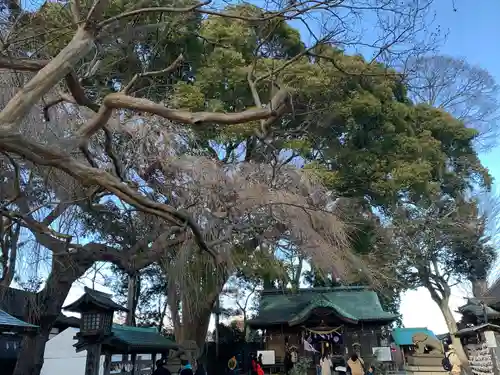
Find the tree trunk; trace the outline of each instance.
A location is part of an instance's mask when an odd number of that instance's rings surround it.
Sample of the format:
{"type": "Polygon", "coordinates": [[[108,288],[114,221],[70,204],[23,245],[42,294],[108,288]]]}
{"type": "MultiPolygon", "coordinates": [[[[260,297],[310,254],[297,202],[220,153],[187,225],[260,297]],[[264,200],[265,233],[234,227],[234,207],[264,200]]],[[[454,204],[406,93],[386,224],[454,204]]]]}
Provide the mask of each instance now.
{"type": "Polygon", "coordinates": [[[445,319],[450,335],[452,343],[460,360],[465,371],[469,374],[471,373],[470,369],[470,365],[466,354],[463,346],[459,338],[454,335],[458,330],[456,321],[449,306],[449,299],[444,299],[438,302],[437,301],[441,311],[445,319]]]}
{"type": "Polygon", "coordinates": [[[13,375],[40,375],[44,360],[44,352],[46,343],[48,340],[51,329],[54,322],[48,319],[46,324],[40,324],[40,331],[35,335],[23,337],[22,345],[13,375]]]}
{"type": "Polygon", "coordinates": [[[300,280],[302,273],[303,263],[303,259],[300,255],[298,258],[299,262],[295,270],[293,277],[292,284],[292,288],[294,291],[298,291],[300,287],[300,280]]]}
{"type": "Polygon", "coordinates": [[[127,306],[128,312],[126,318],[126,325],[132,326],[136,326],[136,322],[135,315],[137,306],[138,294],[138,279],[139,277],[137,273],[133,273],[128,275],[128,281],[127,302],[127,306]]]}
{"type": "Polygon", "coordinates": [[[176,341],[180,344],[188,342],[195,343],[197,348],[194,357],[200,357],[203,353],[211,315],[211,309],[203,309],[193,314],[183,314],[183,320],[187,323],[182,325],[178,331],[180,332],[179,338],[178,340],[176,335],[176,341]],[[191,315],[190,319],[186,318],[191,315]]]}
{"type": "Polygon", "coordinates": [[[28,315],[25,320],[40,327],[38,333],[33,336],[24,336],[21,348],[13,375],[39,375],[44,362],[44,354],[45,346],[52,328],[60,314],[65,300],[74,281],[81,277],[92,264],[80,264],[68,255],[53,256],[51,274],[47,280],[45,288],[37,294],[34,301],[27,301],[28,305],[28,315]]]}

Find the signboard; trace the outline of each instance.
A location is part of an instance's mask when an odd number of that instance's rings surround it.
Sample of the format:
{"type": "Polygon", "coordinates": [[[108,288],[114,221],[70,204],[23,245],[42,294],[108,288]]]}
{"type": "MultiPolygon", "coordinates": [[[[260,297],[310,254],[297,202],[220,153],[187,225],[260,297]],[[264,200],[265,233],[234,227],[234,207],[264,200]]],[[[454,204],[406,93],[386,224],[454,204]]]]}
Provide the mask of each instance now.
{"type": "Polygon", "coordinates": [[[275,351],[273,350],[263,350],[261,351],[257,351],[257,357],[259,357],[262,353],[262,365],[275,365],[275,351]]]}
{"type": "Polygon", "coordinates": [[[372,350],[373,355],[377,358],[378,361],[383,362],[388,362],[392,361],[392,356],[391,349],[388,345],[387,347],[373,347],[372,350]]]}
{"type": "Polygon", "coordinates": [[[495,348],[497,347],[497,343],[495,335],[495,332],[491,331],[485,331],[484,334],[485,340],[488,347],[489,348],[495,348]]]}

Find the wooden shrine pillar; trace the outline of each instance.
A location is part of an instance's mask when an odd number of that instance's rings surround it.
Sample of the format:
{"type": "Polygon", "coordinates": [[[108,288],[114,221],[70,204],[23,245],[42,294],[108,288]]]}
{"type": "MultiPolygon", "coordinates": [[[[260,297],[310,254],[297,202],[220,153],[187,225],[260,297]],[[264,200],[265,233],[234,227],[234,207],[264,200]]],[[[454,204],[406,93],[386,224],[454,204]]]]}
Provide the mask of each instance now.
{"type": "Polygon", "coordinates": [[[111,367],[112,355],[108,353],[106,353],[105,356],[105,358],[103,366],[103,375],[110,375],[111,367]]]}
{"type": "Polygon", "coordinates": [[[156,361],[157,353],[152,353],[151,357],[152,365],[152,373],[156,368],[156,361]]]}
{"type": "Polygon", "coordinates": [[[87,349],[87,354],[85,371],[85,375],[99,375],[100,358],[101,350],[101,344],[99,343],[97,344],[90,345],[87,349]]]}
{"type": "Polygon", "coordinates": [[[135,375],[136,373],[136,362],[137,354],[135,353],[134,352],[131,356],[132,369],[130,375],[135,375]]]}

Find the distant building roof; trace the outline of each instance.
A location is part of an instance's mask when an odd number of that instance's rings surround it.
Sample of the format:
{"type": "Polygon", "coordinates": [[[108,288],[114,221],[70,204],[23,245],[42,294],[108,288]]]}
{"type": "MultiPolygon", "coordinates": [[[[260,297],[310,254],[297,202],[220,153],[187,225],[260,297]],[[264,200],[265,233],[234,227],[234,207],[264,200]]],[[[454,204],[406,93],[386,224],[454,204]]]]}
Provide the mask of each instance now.
{"type": "MultiPolygon", "coordinates": [[[[108,352],[113,354],[148,353],[164,353],[171,349],[175,349],[180,348],[178,344],[159,333],[155,327],[138,327],[119,325],[112,325],[112,335],[103,342],[103,352],[108,352]]],[[[75,346],[77,350],[82,350],[86,347],[84,341],[79,341],[75,346]]]]}
{"type": "Polygon", "coordinates": [[[495,307],[499,306],[500,308],[500,278],[498,278],[491,286],[487,291],[485,295],[485,296],[488,300],[489,304],[495,307]]]}
{"type": "Polygon", "coordinates": [[[394,328],[392,332],[392,336],[396,345],[401,346],[413,345],[413,341],[412,338],[414,334],[419,333],[423,333],[429,335],[430,337],[437,338],[433,332],[427,328],[394,328]]]}
{"type": "Polygon", "coordinates": [[[500,318],[500,312],[494,309],[486,304],[484,308],[479,300],[475,298],[468,298],[467,302],[465,305],[458,307],[458,312],[462,314],[469,314],[478,317],[484,317],[484,310],[486,310],[487,316],[490,318],[496,318],[496,319],[500,318]]]}
{"type": "Polygon", "coordinates": [[[487,324],[482,324],[477,326],[471,327],[466,328],[462,329],[455,333],[455,336],[460,337],[474,336],[477,332],[490,331],[500,332],[500,326],[492,324],[486,323],[487,324]]]}
{"type": "Polygon", "coordinates": [[[380,321],[389,322],[395,320],[396,316],[383,310],[377,295],[374,291],[364,287],[338,287],[336,288],[320,288],[300,289],[296,292],[276,290],[267,290],[262,292],[260,306],[258,314],[254,319],[248,321],[249,326],[258,327],[285,324],[292,326],[300,324],[308,319],[315,308],[330,308],[342,319],[354,323],[361,321],[380,321]]]}
{"type": "Polygon", "coordinates": [[[72,316],[67,316],[63,314],[61,314],[57,319],[56,324],[53,326],[57,327],[59,326],[68,327],[79,328],[80,326],[80,319],[72,316]]]}
{"type": "MultiPolygon", "coordinates": [[[[36,304],[36,300],[37,294],[29,291],[7,287],[0,286],[0,308],[12,316],[22,320],[31,320],[34,311],[37,311],[36,304]]],[[[60,328],[72,327],[79,328],[79,319],[74,317],[68,317],[61,313],[57,319],[54,326],[60,328]]]]}
{"type": "Polygon", "coordinates": [[[21,333],[25,332],[34,331],[39,327],[20,320],[4,311],[0,309],[0,332],[12,332],[21,333]]]}

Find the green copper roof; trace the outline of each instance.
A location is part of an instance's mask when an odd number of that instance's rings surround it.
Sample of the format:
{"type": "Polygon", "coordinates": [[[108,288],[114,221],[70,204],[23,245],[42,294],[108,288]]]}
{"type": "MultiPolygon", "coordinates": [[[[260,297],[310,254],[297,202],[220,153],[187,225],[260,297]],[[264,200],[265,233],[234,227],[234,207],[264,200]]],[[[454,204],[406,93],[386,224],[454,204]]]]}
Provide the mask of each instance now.
{"type": "MultiPolygon", "coordinates": [[[[105,339],[102,343],[102,351],[113,354],[148,353],[165,353],[169,350],[179,348],[179,346],[173,341],[160,334],[155,327],[137,327],[121,325],[112,325],[112,335],[105,339]]],[[[79,341],[74,345],[77,351],[84,350],[87,345],[86,340],[81,336],[77,335],[79,341]]]]}
{"type": "Polygon", "coordinates": [[[413,335],[417,333],[423,333],[429,336],[437,339],[436,335],[430,330],[426,328],[394,328],[392,332],[392,336],[396,345],[401,346],[413,345],[413,335]]]}
{"type": "Polygon", "coordinates": [[[280,324],[297,325],[306,321],[315,308],[330,308],[340,317],[345,320],[354,323],[361,321],[393,321],[396,316],[383,310],[377,295],[374,291],[364,287],[340,287],[338,288],[323,288],[301,289],[296,293],[277,291],[264,291],[262,294],[259,312],[256,318],[249,321],[250,326],[260,326],[280,324]]]}
{"type": "Polygon", "coordinates": [[[117,341],[122,345],[126,346],[135,351],[140,348],[147,348],[150,353],[153,349],[157,349],[160,353],[162,350],[178,348],[177,344],[159,333],[155,327],[138,327],[113,325],[112,330],[113,335],[110,339],[116,343],[117,341]]]}
{"type": "Polygon", "coordinates": [[[25,322],[14,317],[2,310],[0,310],[0,331],[19,332],[23,332],[36,330],[39,327],[25,322]]]}

